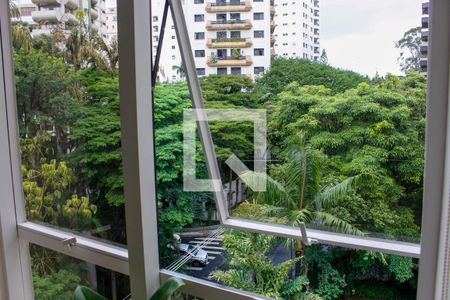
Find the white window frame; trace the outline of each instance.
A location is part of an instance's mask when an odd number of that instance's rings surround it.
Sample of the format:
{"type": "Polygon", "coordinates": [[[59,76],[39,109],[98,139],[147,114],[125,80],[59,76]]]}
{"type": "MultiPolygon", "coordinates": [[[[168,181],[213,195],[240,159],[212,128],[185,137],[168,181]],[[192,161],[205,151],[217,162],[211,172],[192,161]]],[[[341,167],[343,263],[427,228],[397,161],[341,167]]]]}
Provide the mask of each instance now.
{"type": "MultiPolygon", "coordinates": [[[[128,241],[128,250],[53,228],[26,221],[21,177],[16,106],[10,32],[9,5],[8,0],[0,0],[0,188],[2,192],[0,210],[0,299],[33,299],[29,250],[29,243],[34,243],[77,258],[129,275],[133,299],[147,299],[162,281],[173,275],[181,277],[188,283],[184,289],[195,296],[218,299],[264,299],[264,297],[225,287],[192,277],[160,269],[158,254],[154,155],[152,113],[147,107],[152,107],[151,90],[151,21],[149,1],[139,0],[118,0],[119,48],[121,57],[120,78],[121,114],[127,237],[128,241]],[[69,248],[62,243],[64,239],[76,237],[77,243],[69,248]]],[[[385,252],[405,256],[420,257],[418,299],[443,299],[449,284],[443,281],[447,272],[448,250],[444,240],[448,223],[448,204],[450,164],[450,138],[447,130],[450,126],[449,121],[450,0],[432,0],[430,7],[430,49],[427,118],[426,165],[425,170],[422,230],[422,252],[419,245],[387,240],[358,237],[307,229],[308,237],[316,239],[321,243],[351,248],[385,252]]],[[[194,107],[203,108],[203,101],[180,1],[171,1],[171,10],[176,28],[194,107]]],[[[214,194],[222,225],[228,227],[298,239],[303,237],[297,228],[231,218],[225,208],[224,191],[214,194]]],[[[199,130],[211,179],[220,179],[208,125],[201,121],[199,130]]]]}

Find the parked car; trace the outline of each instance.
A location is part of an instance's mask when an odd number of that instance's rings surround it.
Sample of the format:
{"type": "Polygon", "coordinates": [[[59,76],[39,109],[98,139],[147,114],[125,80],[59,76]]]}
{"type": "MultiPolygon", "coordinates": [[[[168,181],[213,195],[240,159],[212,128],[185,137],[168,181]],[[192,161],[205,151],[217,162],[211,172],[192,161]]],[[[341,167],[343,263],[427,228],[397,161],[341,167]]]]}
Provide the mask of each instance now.
{"type": "Polygon", "coordinates": [[[188,255],[190,257],[189,258],[188,262],[194,266],[197,267],[204,266],[207,264],[208,260],[208,253],[200,247],[191,245],[185,243],[181,243],[181,239],[179,235],[175,234],[173,235],[174,241],[174,243],[166,245],[171,249],[176,250],[180,252],[184,255],[188,255]]]}

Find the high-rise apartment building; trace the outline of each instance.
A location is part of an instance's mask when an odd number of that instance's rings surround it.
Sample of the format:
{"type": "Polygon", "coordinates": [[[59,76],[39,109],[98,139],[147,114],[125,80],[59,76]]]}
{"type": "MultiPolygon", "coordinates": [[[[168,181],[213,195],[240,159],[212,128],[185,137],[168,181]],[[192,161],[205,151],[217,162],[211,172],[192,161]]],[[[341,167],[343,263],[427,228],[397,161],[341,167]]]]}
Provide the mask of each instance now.
{"type": "MultiPolygon", "coordinates": [[[[275,26],[273,21],[274,9],[269,0],[258,1],[222,0],[213,1],[209,0],[184,0],[183,5],[184,13],[197,70],[199,76],[214,74],[239,74],[246,75],[252,78],[262,73],[269,68],[272,54],[271,49],[271,39],[275,26]]],[[[169,15],[167,23],[161,54],[159,80],[164,81],[172,81],[180,79],[182,64],[175,32],[172,20],[169,15]]],[[[159,37],[164,0],[152,1],[153,20],[152,33],[153,37],[154,55],[160,41],[159,37]]]]}
{"type": "Polygon", "coordinates": [[[274,33],[274,49],[277,56],[292,58],[302,58],[317,61],[320,56],[320,38],[319,0],[275,0],[275,14],[274,21],[277,26],[274,33]]]}
{"type": "Polygon", "coordinates": [[[104,16],[106,21],[106,39],[110,42],[114,40],[117,40],[117,7],[109,7],[105,8],[106,12],[104,16]]]}
{"type": "Polygon", "coordinates": [[[428,48],[429,26],[429,1],[424,1],[422,4],[422,29],[421,33],[422,43],[420,47],[421,58],[420,62],[420,66],[422,74],[425,75],[427,74],[427,64],[428,48]]]}
{"type": "Polygon", "coordinates": [[[19,0],[11,0],[19,9],[21,13],[21,20],[31,24],[38,24],[39,28],[33,29],[32,34],[36,35],[49,32],[53,25],[71,26],[78,25],[79,22],[76,16],[76,11],[83,11],[87,17],[88,24],[92,29],[100,34],[104,39],[106,36],[106,21],[104,17],[105,11],[105,0],[19,0]]]}

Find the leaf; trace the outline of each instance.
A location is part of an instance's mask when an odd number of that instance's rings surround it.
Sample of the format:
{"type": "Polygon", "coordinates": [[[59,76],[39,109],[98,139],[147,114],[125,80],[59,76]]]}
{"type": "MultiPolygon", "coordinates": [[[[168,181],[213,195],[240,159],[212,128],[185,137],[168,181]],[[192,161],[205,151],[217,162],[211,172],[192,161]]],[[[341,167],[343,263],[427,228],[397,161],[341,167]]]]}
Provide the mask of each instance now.
{"type": "Polygon", "coordinates": [[[78,286],[75,291],[74,298],[76,300],[107,300],[107,298],[106,298],[89,288],[84,286],[78,286]]]}
{"type": "Polygon", "coordinates": [[[185,284],[183,280],[179,278],[173,277],[172,277],[166,281],[155,293],[150,299],[151,300],[166,300],[179,288],[185,284]]]}

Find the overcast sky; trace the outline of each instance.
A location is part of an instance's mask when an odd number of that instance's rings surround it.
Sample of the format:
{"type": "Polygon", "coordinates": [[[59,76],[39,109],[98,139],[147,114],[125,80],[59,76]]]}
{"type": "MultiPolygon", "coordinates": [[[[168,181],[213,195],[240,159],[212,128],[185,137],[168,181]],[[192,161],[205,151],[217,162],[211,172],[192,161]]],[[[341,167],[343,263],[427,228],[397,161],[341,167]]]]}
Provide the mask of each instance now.
{"type": "Polygon", "coordinates": [[[372,76],[378,71],[382,75],[389,73],[400,74],[400,69],[397,60],[400,51],[395,48],[394,42],[400,39],[407,30],[421,25],[421,6],[422,0],[320,0],[321,48],[326,50],[330,65],[352,70],[372,76]]]}

